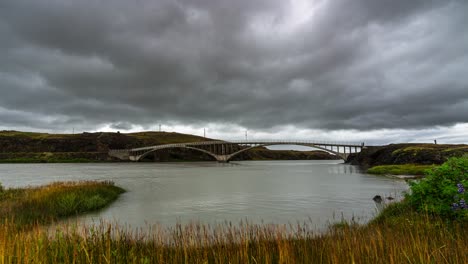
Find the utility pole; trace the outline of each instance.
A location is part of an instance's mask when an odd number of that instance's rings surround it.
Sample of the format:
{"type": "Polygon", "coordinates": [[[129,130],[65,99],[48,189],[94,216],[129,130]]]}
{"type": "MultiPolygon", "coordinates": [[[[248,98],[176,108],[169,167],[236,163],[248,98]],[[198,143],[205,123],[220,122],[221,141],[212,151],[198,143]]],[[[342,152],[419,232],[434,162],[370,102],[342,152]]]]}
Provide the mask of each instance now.
{"type": "Polygon", "coordinates": [[[206,138],[206,129],[204,127],[204,138],[206,138]]]}
{"type": "Polygon", "coordinates": [[[248,131],[246,129],[245,134],[245,138],[247,142],[248,135],[248,131]]]}

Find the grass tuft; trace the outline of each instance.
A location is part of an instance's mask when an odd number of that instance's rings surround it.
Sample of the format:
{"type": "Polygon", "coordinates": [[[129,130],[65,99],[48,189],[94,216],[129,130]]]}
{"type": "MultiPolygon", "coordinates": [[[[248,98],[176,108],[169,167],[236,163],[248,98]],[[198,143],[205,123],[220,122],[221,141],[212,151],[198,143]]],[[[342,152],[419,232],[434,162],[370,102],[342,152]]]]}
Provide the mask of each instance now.
{"type": "Polygon", "coordinates": [[[0,223],[4,223],[12,219],[18,227],[29,226],[37,223],[44,224],[48,224],[60,218],[70,216],[89,211],[100,209],[114,201],[124,190],[110,182],[81,181],[79,182],[59,182],[40,187],[18,188],[7,189],[0,192],[0,223]]]}
{"type": "Polygon", "coordinates": [[[426,170],[436,167],[433,165],[429,165],[407,164],[403,164],[401,165],[381,165],[372,167],[367,170],[367,173],[374,174],[383,175],[387,174],[392,175],[424,175],[426,170]]]}

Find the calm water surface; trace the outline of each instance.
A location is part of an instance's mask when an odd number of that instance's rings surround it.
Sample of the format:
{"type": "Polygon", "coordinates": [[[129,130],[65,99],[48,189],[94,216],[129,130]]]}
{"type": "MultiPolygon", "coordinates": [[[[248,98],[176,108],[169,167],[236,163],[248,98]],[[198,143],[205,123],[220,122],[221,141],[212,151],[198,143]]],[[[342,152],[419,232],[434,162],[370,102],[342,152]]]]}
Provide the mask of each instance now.
{"type": "Polygon", "coordinates": [[[111,180],[128,191],[109,207],[98,212],[82,216],[78,220],[88,223],[102,219],[137,228],[144,228],[155,223],[172,227],[176,222],[185,223],[192,221],[199,221],[206,224],[212,224],[228,221],[236,223],[242,220],[247,220],[253,223],[269,223],[284,224],[300,222],[311,223],[319,228],[330,222],[338,221],[343,217],[347,219],[354,218],[361,222],[365,222],[375,215],[376,210],[372,197],[378,195],[398,197],[408,187],[404,181],[385,177],[363,174],[357,167],[343,164],[339,161],[245,161],[226,164],[211,162],[173,163],[129,163],[107,164],[0,164],[0,182],[6,187],[19,187],[31,185],[39,185],[56,181],[79,180],[111,180]]]}

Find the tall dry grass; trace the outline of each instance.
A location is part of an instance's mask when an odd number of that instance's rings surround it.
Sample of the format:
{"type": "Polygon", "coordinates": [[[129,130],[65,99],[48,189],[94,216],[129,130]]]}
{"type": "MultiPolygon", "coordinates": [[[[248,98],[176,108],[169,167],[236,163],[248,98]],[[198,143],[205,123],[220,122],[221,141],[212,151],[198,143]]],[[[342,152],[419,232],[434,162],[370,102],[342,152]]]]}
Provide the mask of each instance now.
{"type": "Polygon", "coordinates": [[[103,223],[99,225],[90,227],[63,226],[52,233],[38,226],[31,230],[19,232],[8,223],[1,224],[0,241],[0,263],[190,263],[468,263],[468,232],[464,223],[447,223],[443,221],[422,217],[415,219],[408,219],[396,225],[392,223],[375,223],[363,227],[352,225],[331,226],[327,233],[317,234],[312,233],[307,225],[296,226],[292,232],[290,227],[270,225],[252,225],[248,224],[234,225],[227,224],[212,226],[198,224],[178,225],[171,229],[156,227],[147,232],[130,231],[118,226],[103,223]]]}
{"type": "Polygon", "coordinates": [[[390,206],[378,217],[366,226],[344,223],[333,225],[326,232],[316,233],[308,224],[286,225],[249,224],[245,222],[235,225],[229,223],[213,226],[196,223],[185,225],[178,224],[171,228],[155,226],[148,231],[138,231],[107,223],[91,226],[64,225],[51,229],[43,225],[64,216],[64,212],[75,214],[81,210],[81,204],[100,204],[94,197],[113,184],[96,187],[96,183],[59,183],[40,188],[5,190],[0,195],[1,214],[0,233],[0,263],[259,263],[468,263],[468,224],[464,222],[455,222],[415,212],[405,203],[396,203],[390,206]],[[46,205],[56,209],[41,213],[46,205]],[[23,210],[37,210],[33,214],[23,210]],[[30,217],[28,221],[18,220],[26,217],[30,217]],[[45,220],[38,218],[50,216],[45,220]]]}

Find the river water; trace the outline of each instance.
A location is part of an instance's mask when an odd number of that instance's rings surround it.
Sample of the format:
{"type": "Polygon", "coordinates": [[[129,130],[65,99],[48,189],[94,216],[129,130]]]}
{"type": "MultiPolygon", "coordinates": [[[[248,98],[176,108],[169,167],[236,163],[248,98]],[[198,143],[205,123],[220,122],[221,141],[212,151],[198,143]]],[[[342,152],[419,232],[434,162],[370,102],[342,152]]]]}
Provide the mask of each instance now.
{"type": "Polygon", "coordinates": [[[87,223],[103,221],[115,222],[133,228],[145,228],[154,224],[172,226],[177,222],[183,224],[193,221],[212,225],[227,221],[235,224],[246,220],[252,223],[292,224],[305,222],[321,229],[329,223],[339,221],[343,218],[355,220],[362,223],[376,215],[376,208],[372,198],[378,194],[384,196],[401,197],[402,191],[407,190],[407,184],[402,180],[365,174],[355,166],[343,164],[339,161],[242,161],[225,164],[212,162],[170,163],[118,163],[96,164],[0,164],[0,181],[4,187],[13,187],[34,186],[57,181],[80,180],[111,180],[128,191],[110,206],[98,212],[79,217],[77,221],[87,223]]]}

